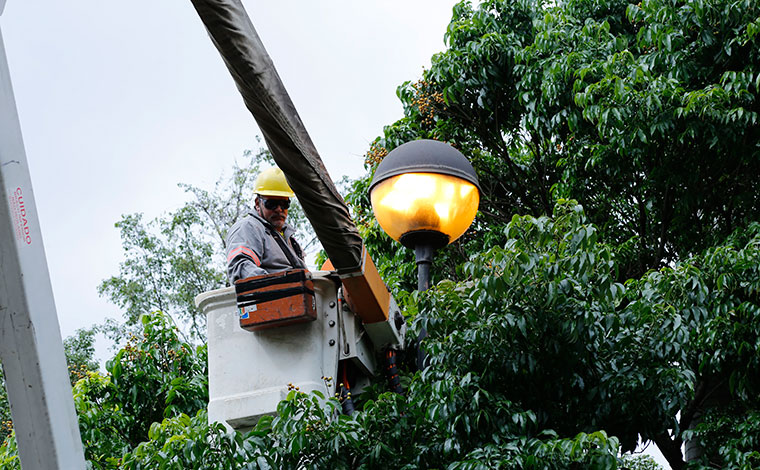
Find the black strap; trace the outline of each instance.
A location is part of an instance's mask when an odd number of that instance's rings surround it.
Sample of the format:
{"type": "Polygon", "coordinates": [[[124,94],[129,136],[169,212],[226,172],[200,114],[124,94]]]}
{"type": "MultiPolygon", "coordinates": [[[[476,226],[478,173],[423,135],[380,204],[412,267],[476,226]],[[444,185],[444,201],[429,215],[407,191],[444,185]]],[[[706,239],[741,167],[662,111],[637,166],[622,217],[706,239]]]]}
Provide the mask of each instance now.
{"type": "Polygon", "coordinates": [[[298,270],[287,271],[263,276],[259,276],[238,281],[235,285],[236,294],[240,295],[240,294],[259,289],[273,285],[307,281],[306,271],[300,269],[298,270]]]}
{"type": "Polygon", "coordinates": [[[314,291],[304,286],[299,286],[285,289],[252,293],[240,295],[237,298],[238,307],[244,307],[250,305],[257,304],[270,301],[301,294],[308,294],[312,296],[314,295],[314,291]]]}
{"type": "Polygon", "coordinates": [[[287,245],[285,241],[281,235],[272,229],[266,227],[269,233],[277,242],[285,255],[288,259],[292,267],[296,268],[303,266],[303,262],[295,257],[292,251],[287,245]]]}

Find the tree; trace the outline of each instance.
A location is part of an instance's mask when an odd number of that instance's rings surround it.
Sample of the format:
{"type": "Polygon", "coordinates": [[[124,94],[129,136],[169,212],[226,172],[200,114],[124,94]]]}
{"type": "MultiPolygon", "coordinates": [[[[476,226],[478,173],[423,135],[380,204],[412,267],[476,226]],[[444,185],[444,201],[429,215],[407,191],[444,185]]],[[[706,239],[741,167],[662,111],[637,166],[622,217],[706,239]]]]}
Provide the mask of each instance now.
{"type": "Polygon", "coordinates": [[[651,456],[639,454],[637,455],[627,455],[623,457],[621,468],[625,470],[661,470],[662,467],[657,464],[651,456]]]}
{"type": "MultiPolygon", "coordinates": [[[[572,0],[548,3],[483,1],[474,9],[467,1],[457,5],[446,35],[449,48],[436,56],[420,81],[403,84],[398,93],[405,107],[405,118],[387,127],[368,154],[369,171],[386,153],[407,140],[423,137],[449,141],[471,157],[484,189],[481,211],[472,231],[438,262],[446,278],[467,279],[459,265],[482,246],[506,246],[509,231],[502,229],[514,213],[546,215],[560,198],[578,199],[601,240],[613,253],[615,279],[630,289],[622,303],[642,310],[616,312],[635,318],[610,354],[623,368],[614,394],[616,406],[656,401],[653,413],[631,410],[631,416],[604,419],[604,408],[591,417],[630,448],[638,436],[656,441],[674,468],[683,467],[680,445],[685,436],[699,436],[685,430],[729,402],[746,414],[757,408],[757,401],[746,401],[731,368],[754,370],[755,360],[745,355],[739,360],[733,351],[749,342],[738,331],[757,331],[752,314],[722,316],[737,306],[756,302],[749,290],[737,294],[714,282],[747,274],[742,283],[755,284],[740,264],[725,263],[717,278],[702,270],[716,250],[734,250],[754,260],[751,245],[725,245],[726,236],[735,241],[752,235],[751,223],[758,219],[758,89],[760,82],[757,3],[748,1],[680,2],[649,0],[635,5],[615,0],[572,0]],[[656,382],[668,380],[664,389],[634,387],[636,379],[656,382]],[[690,282],[706,287],[700,294],[684,288],[690,282]],[[643,342],[649,347],[640,349],[624,345],[643,342]],[[648,327],[664,333],[644,335],[648,327]],[[724,338],[720,346],[705,338],[724,338]],[[704,313],[696,317],[689,312],[693,307],[704,313]],[[700,348],[690,342],[698,338],[703,342],[700,348]]],[[[368,237],[379,256],[378,266],[383,273],[396,262],[386,237],[368,237]]],[[[376,233],[367,198],[362,194],[351,201],[358,205],[357,217],[368,230],[376,233]]],[[[753,441],[751,425],[741,437],[753,441]]],[[[714,451],[703,460],[721,461],[714,451]]],[[[368,180],[356,184],[363,193],[368,180]]]]}
{"type": "Polygon", "coordinates": [[[208,381],[206,367],[206,347],[193,345],[180,339],[178,330],[164,314],[158,314],[140,316],[140,332],[130,336],[128,341],[106,365],[107,375],[89,371],[74,387],[74,399],[87,460],[96,468],[116,468],[123,453],[129,452],[141,442],[149,439],[149,430],[153,422],[204,409],[208,401],[208,381]]]}
{"type": "Polygon", "coordinates": [[[81,328],[76,330],[75,334],[64,339],[63,344],[72,386],[80,379],[86,376],[87,372],[94,372],[98,370],[99,366],[94,357],[95,349],[95,336],[98,328],[81,328]]]}

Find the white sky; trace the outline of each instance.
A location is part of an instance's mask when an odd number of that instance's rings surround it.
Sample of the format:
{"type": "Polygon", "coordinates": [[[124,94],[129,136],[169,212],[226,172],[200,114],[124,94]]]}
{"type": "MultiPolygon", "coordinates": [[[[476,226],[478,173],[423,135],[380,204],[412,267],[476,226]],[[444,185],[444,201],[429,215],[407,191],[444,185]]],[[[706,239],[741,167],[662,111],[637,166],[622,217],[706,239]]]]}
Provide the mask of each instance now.
{"type": "MultiPolygon", "coordinates": [[[[9,0],[0,20],[24,138],[62,334],[68,337],[78,328],[101,322],[104,317],[121,318],[118,308],[99,298],[95,289],[102,280],[117,274],[122,252],[118,231],[112,226],[125,213],[143,212],[148,219],[179,206],[189,197],[176,186],[179,181],[208,188],[247,149],[255,149],[258,130],[189,0],[112,2],[100,0],[52,1],[9,0]]],[[[455,0],[311,1],[270,2],[249,0],[244,3],[330,173],[336,180],[345,174],[354,177],[363,173],[363,155],[383,127],[403,116],[395,90],[403,81],[418,79],[433,53],[444,49],[443,37],[455,0]]]]}
{"type": "MultiPolygon", "coordinates": [[[[118,231],[113,226],[122,214],[143,212],[148,220],[182,205],[188,196],[176,186],[179,181],[208,188],[245,150],[258,148],[254,137],[259,133],[189,0],[135,0],[116,2],[100,0],[9,0],[0,19],[25,144],[62,335],[66,337],[107,317],[121,318],[118,308],[99,297],[95,289],[102,280],[117,274],[122,252],[118,231]]],[[[395,90],[403,81],[418,79],[434,53],[444,49],[443,38],[455,0],[281,1],[243,0],[247,10],[331,175],[336,180],[345,174],[355,178],[363,172],[363,155],[383,127],[403,116],[395,90]]]]}

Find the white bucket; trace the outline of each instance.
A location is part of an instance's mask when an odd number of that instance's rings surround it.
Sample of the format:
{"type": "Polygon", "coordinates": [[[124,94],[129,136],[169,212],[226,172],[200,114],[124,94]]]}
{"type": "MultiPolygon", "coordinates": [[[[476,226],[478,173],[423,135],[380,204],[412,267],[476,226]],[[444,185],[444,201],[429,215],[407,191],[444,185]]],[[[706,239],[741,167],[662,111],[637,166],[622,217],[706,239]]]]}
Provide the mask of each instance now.
{"type": "Polygon", "coordinates": [[[274,414],[278,403],[287,396],[289,383],[305,392],[319,390],[327,396],[332,395],[332,388],[328,388],[323,377],[333,377],[337,370],[339,341],[337,287],[326,271],[312,272],[316,301],[317,319],[312,322],[249,332],[240,327],[234,287],[205,292],[196,297],[195,303],[207,317],[209,388],[208,422],[221,422],[229,429],[248,431],[264,414],[274,414]]]}

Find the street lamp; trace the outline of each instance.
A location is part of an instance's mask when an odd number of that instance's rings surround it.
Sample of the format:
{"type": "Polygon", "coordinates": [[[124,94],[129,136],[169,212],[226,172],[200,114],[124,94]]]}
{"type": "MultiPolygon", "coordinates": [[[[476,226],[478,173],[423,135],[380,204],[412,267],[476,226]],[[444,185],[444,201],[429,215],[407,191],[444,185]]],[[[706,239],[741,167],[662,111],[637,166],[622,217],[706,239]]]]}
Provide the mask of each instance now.
{"type": "MultiPolygon", "coordinates": [[[[418,140],[403,144],[389,153],[377,167],[369,190],[373,210],[380,225],[387,234],[408,248],[414,248],[418,270],[418,291],[430,288],[433,252],[455,241],[468,229],[474,219],[479,205],[480,189],[476,173],[464,155],[449,145],[435,140],[418,140]]],[[[418,338],[418,353],[417,364],[419,369],[425,368],[425,354],[419,344],[428,334],[423,325],[418,338]]]]}
{"type": "Polygon", "coordinates": [[[375,216],[383,229],[387,234],[408,248],[414,248],[418,267],[418,289],[422,291],[430,288],[430,269],[434,250],[444,247],[459,238],[470,226],[478,209],[480,189],[476,173],[464,155],[446,143],[432,140],[418,140],[403,144],[389,153],[378,166],[370,187],[370,196],[375,216]]]}

